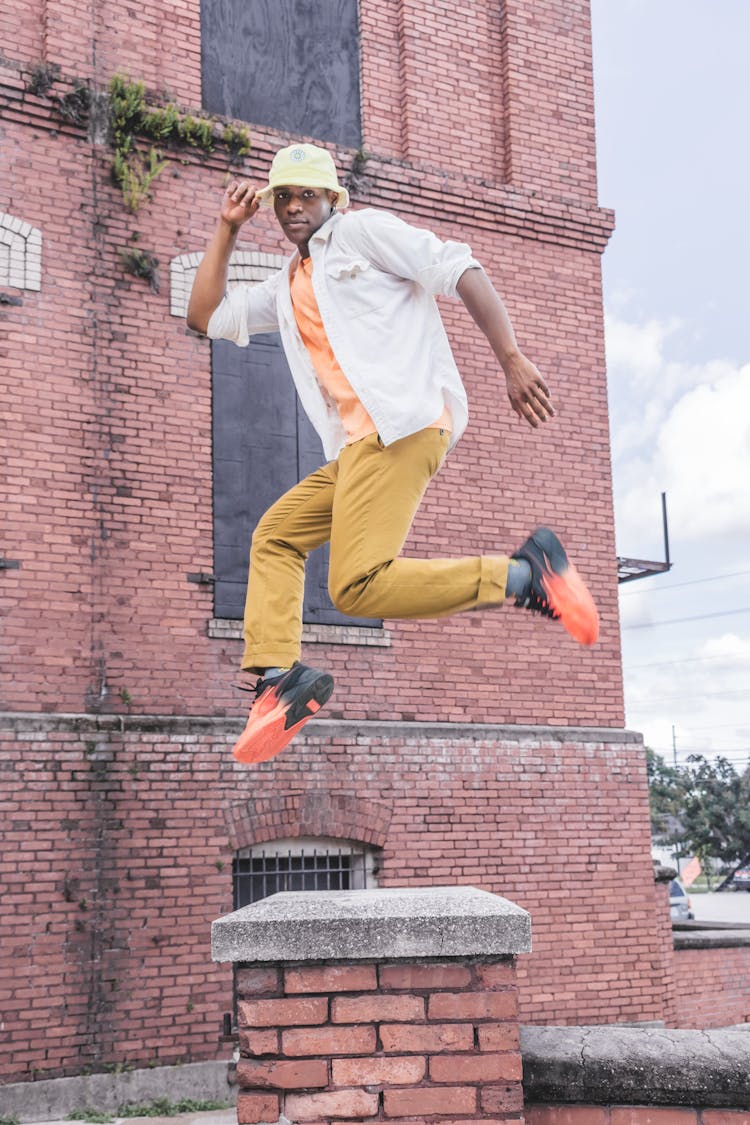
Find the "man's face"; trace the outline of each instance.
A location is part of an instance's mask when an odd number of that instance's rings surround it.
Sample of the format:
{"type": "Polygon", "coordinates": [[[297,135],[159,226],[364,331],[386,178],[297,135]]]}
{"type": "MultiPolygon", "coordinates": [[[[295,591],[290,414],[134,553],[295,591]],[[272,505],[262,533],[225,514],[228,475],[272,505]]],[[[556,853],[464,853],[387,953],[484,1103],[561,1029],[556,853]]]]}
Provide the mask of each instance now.
{"type": "Polygon", "coordinates": [[[326,189],[297,186],[280,186],[274,190],[274,208],[277,219],[289,241],[299,247],[307,248],[307,242],[330,216],[337,197],[335,193],[326,189]]]}

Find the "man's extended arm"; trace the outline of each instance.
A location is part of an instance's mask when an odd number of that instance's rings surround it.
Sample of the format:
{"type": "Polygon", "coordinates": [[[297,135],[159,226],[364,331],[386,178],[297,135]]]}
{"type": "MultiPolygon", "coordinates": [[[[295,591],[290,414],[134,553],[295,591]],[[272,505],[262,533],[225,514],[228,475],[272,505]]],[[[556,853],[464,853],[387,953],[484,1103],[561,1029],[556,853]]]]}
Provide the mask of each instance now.
{"type": "Polygon", "coordinates": [[[535,365],[528,360],[520,350],[505,306],[484,271],[476,268],[469,268],[462,275],[457,286],[457,292],[475,322],[487,339],[505,374],[508,397],[515,413],[535,428],[554,414],[548,389],[535,365]]]}
{"type": "Polygon", "coordinates": [[[214,234],[196,271],[187,311],[187,324],[191,329],[205,334],[212,314],[221,302],[226,290],[229,259],[234,249],[241,224],[255,214],[259,205],[254,191],[249,184],[233,182],[227,189],[223,198],[220,216],[214,234]]]}

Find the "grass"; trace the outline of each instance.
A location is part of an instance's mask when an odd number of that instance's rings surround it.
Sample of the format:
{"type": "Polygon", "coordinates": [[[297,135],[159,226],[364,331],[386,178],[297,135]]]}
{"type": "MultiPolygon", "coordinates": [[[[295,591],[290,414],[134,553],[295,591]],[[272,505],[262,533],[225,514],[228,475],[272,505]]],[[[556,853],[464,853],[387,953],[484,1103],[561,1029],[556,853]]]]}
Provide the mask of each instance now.
{"type": "MultiPolygon", "coordinates": [[[[140,1104],[129,1103],[119,1106],[116,1113],[117,1118],[173,1116],[183,1113],[231,1108],[233,1103],[213,1100],[196,1100],[188,1097],[173,1103],[167,1096],[148,1103],[140,1104]]],[[[91,1125],[108,1125],[115,1121],[115,1116],[107,1112],[86,1107],[78,1109],[67,1115],[66,1120],[87,1122],[91,1125]]],[[[17,1121],[0,1119],[0,1125],[18,1125],[17,1121]]]]}
{"type": "Polygon", "coordinates": [[[212,1100],[196,1100],[189,1098],[182,1099],[175,1103],[167,1098],[161,1098],[145,1105],[136,1105],[132,1104],[120,1106],[118,1110],[118,1117],[143,1117],[172,1116],[182,1113],[231,1108],[232,1103],[212,1100]]]}

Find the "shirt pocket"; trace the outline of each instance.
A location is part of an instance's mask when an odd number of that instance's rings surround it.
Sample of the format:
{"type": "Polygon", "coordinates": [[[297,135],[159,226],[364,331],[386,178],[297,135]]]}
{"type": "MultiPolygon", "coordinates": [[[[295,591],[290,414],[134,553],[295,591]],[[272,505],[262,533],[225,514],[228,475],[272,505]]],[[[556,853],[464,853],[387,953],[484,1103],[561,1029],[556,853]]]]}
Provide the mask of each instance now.
{"type": "Polygon", "coordinates": [[[338,310],[349,320],[371,317],[380,326],[389,307],[402,298],[403,280],[377,269],[369,260],[354,254],[337,256],[326,263],[326,280],[329,293],[338,310]]]}
{"type": "Polygon", "coordinates": [[[363,257],[351,254],[330,256],[326,264],[326,273],[331,281],[343,281],[352,280],[371,270],[371,263],[363,257]]]}

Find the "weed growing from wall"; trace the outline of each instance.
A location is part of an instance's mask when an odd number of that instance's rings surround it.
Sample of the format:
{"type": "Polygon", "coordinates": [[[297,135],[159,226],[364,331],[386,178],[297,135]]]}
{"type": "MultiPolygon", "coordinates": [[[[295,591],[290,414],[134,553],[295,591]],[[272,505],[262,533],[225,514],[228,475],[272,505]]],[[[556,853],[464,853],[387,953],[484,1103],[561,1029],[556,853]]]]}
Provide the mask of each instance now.
{"type": "Polygon", "coordinates": [[[243,155],[251,149],[248,131],[226,123],[220,131],[212,118],[181,113],[172,102],[160,108],[147,104],[145,88],[142,83],[128,81],[123,75],[115,75],[109,85],[110,125],[114,156],[112,170],[113,179],[120,186],[127,209],[134,213],[149,196],[152,183],[168,165],[157,145],[183,146],[210,153],[217,142],[228,148],[233,158],[243,155]],[[139,137],[155,142],[145,154],[137,147],[139,137]]]}

